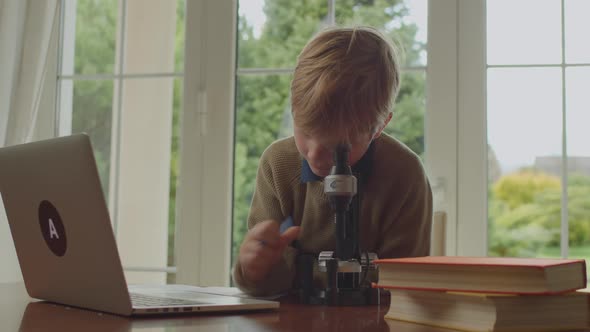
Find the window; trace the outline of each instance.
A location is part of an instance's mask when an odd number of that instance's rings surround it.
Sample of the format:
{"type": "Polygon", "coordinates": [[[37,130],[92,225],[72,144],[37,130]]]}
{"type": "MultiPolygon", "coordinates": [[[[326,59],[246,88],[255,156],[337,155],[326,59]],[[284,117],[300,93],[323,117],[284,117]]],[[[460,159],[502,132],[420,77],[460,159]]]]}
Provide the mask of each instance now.
{"type": "Polygon", "coordinates": [[[587,97],[584,89],[589,85],[590,59],[584,34],[590,24],[579,14],[589,11],[585,0],[506,1],[502,0],[428,0],[386,1],[322,0],[299,2],[278,0],[192,1],[181,2],[65,0],[60,78],[60,133],[87,131],[93,140],[104,190],[108,197],[124,265],[131,280],[155,277],[161,282],[176,269],[176,282],[211,285],[229,282],[230,256],[234,256],[244,234],[258,160],[264,148],[276,139],[291,134],[289,86],[297,54],[314,33],[329,23],[374,25],[399,39],[406,50],[402,86],[389,132],[398,137],[423,157],[433,187],[435,209],[447,211],[446,252],[451,255],[510,255],[587,257],[589,223],[587,158],[587,97]],[[147,181],[161,204],[149,204],[166,221],[151,228],[132,226],[133,218],[122,214],[150,200],[124,201],[138,194],[128,188],[146,188],[142,173],[154,172],[159,180],[147,181]],[[157,261],[135,260],[132,246],[142,248],[148,241],[161,249],[157,261]],[[150,26],[144,25],[140,34],[133,27],[151,11],[150,26]],[[505,196],[505,189],[513,186],[523,197],[505,196]],[[140,168],[131,159],[145,161],[140,168]]]}
{"type": "Polygon", "coordinates": [[[128,282],[159,282],[174,281],[175,265],[174,252],[176,181],[177,175],[180,115],[184,69],[184,0],[172,1],[114,0],[64,0],[60,45],[61,52],[58,76],[59,96],[58,110],[60,135],[82,132],[87,132],[92,141],[103,190],[108,203],[114,231],[128,282]]]}
{"type": "Polygon", "coordinates": [[[348,26],[353,25],[370,25],[380,29],[400,43],[405,52],[401,90],[398,96],[393,118],[386,131],[404,142],[418,154],[422,156],[424,152],[425,82],[426,78],[426,34],[427,0],[371,2],[350,0],[291,1],[259,0],[240,0],[238,13],[237,54],[236,113],[234,163],[232,256],[234,260],[247,228],[246,222],[253,192],[259,157],[267,146],[277,139],[292,134],[292,122],[289,97],[290,83],[297,56],[309,39],[324,27],[335,24],[348,26]]]}
{"type": "Polygon", "coordinates": [[[587,143],[590,137],[586,128],[590,120],[586,90],[590,82],[590,53],[586,45],[586,32],[590,26],[584,16],[590,9],[590,2],[577,0],[511,1],[491,0],[487,2],[487,65],[489,168],[488,175],[489,191],[489,254],[504,256],[558,257],[590,258],[590,203],[590,148],[587,143]]]}

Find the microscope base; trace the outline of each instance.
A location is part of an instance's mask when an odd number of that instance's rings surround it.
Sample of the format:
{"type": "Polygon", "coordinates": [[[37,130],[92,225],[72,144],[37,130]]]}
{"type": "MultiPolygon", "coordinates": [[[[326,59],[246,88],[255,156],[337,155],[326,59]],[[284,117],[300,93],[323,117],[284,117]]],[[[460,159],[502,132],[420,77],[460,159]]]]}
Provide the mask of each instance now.
{"type": "Polygon", "coordinates": [[[340,306],[353,306],[376,305],[380,303],[380,288],[362,287],[357,289],[346,289],[324,290],[315,290],[312,294],[308,294],[304,291],[300,290],[299,296],[301,303],[306,304],[317,305],[340,306]]]}

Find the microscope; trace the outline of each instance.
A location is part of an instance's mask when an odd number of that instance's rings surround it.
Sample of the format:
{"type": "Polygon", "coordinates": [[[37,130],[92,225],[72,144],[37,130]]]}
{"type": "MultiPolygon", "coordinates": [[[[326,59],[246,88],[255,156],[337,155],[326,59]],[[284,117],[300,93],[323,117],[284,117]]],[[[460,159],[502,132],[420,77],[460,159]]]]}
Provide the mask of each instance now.
{"type": "Polygon", "coordinates": [[[334,213],[336,247],[334,251],[322,251],[317,258],[320,273],[326,277],[326,285],[324,289],[315,288],[313,282],[313,265],[315,261],[314,257],[303,255],[298,257],[298,265],[302,277],[299,295],[301,302],[309,304],[340,305],[346,306],[379,304],[379,289],[371,288],[371,283],[378,280],[371,280],[370,275],[377,276],[377,266],[372,262],[378,258],[375,253],[361,253],[359,242],[359,214],[361,206],[361,196],[358,190],[360,186],[360,176],[354,175],[348,162],[350,148],[350,144],[339,144],[333,154],[334,164],[329,175],[324,178],[324,192],[328,197],[331,209],[334,213]]]}

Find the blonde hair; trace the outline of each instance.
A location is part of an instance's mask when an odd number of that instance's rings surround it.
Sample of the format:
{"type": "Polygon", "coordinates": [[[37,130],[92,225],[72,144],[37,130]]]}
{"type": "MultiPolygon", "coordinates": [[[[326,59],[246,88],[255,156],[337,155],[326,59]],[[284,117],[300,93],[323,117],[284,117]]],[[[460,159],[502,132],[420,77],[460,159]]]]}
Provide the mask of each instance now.
{"type": "Polygon", "coordinates": [[[399,88],[400,81],[399,68],[396,49],[390,41],[375,29],[368,27],[356,27],[354,28],[333,28],[319,33],[307,44],[299,55],[291,86],[291,96],[294,124],[310,135],[334,134],[347,139],[374,132],[383,125],[391,110],[399,88]]]}

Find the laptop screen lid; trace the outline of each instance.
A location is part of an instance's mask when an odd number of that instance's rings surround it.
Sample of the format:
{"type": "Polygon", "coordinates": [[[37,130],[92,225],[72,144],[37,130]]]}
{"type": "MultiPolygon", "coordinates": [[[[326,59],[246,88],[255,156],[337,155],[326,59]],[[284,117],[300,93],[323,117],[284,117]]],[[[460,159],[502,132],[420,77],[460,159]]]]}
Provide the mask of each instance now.
{"type": "Polygon", "coordinates": [[[0,149],[0,189],[27,292],[32,297],[70,305],[125,315],[131,314],[132,307],[105,200],[103,196],[90,141],[87,135],[80,134],[8,147],[0,149]]]}
{"type": "Polygon", "coordinates": [[[106,204],[102,191],[90,141],[85,134],[69,136],[4,148],[0,148],[0,189],[26,288],[31,297],[68,305],[124,315],[147,315],[172,313],[257,310],[275,309],[279,307],[279,302],[254,299],[242,296],[228,296],[225,291],[220,292],[214,288],[174,285],[135,286],[131,297],[127,287],[106,204]]]}

